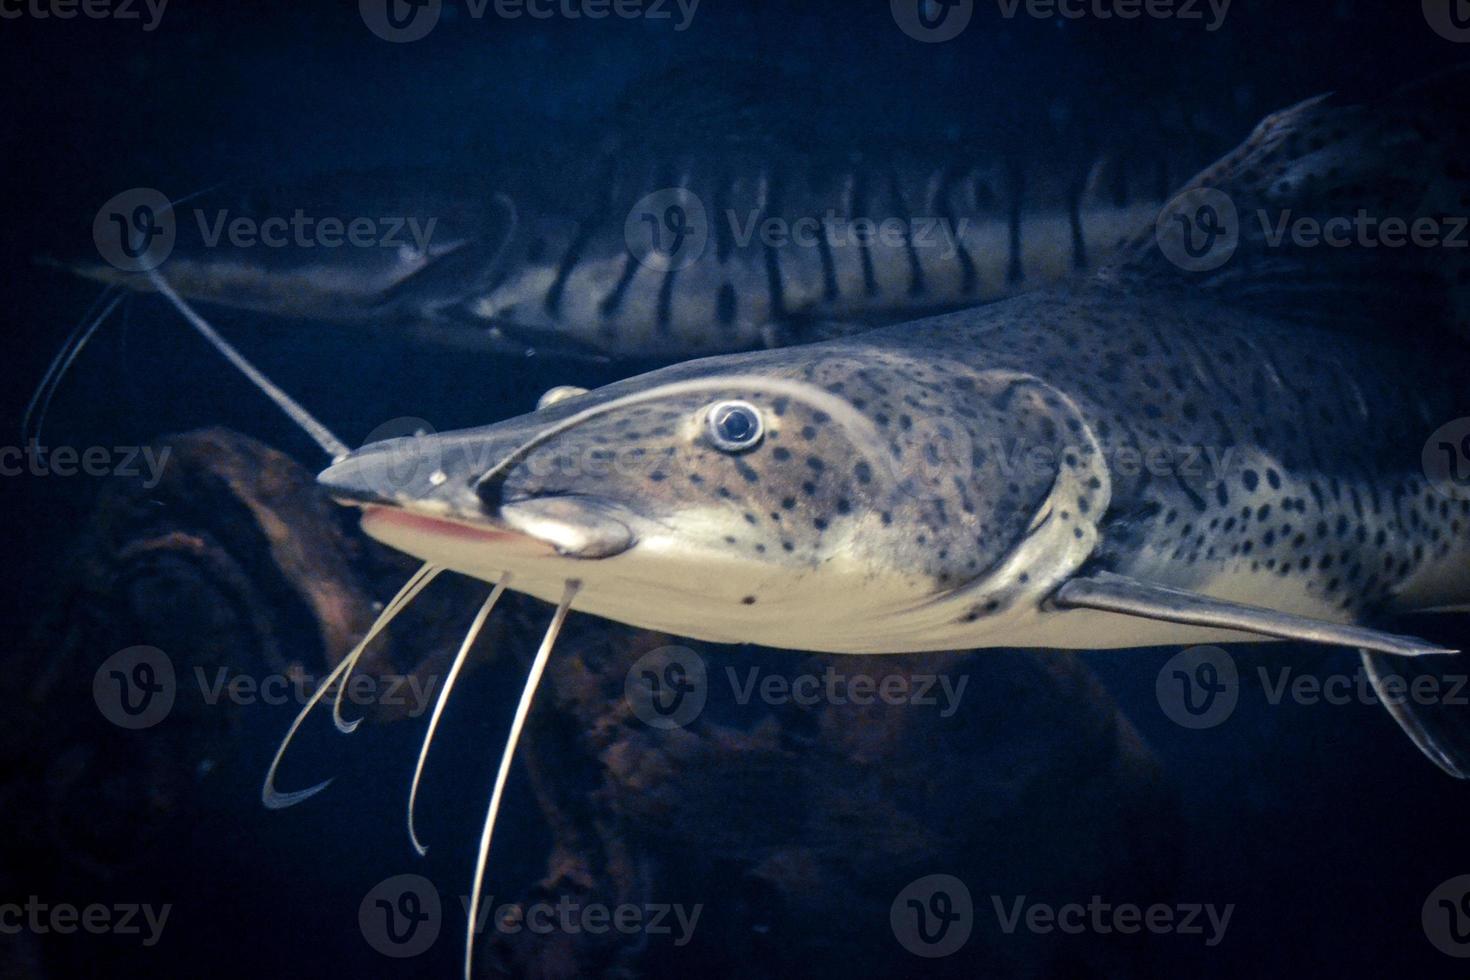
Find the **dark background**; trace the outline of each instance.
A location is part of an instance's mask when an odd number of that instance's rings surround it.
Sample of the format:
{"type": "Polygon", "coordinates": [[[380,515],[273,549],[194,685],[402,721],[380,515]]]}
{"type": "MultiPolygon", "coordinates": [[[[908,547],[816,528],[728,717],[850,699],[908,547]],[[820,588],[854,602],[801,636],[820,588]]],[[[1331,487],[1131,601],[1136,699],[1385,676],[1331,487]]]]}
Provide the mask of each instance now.
{"type": "MultiPolygon", "coordinates": [[[[1093,114],[1102,124],[1148,105],[1250,119],[1328,88],[1371,94],[1470,55],[1429,30],[1416,3],[1235,0],[1222,30],[1207,34],[1201,22],[1001,19],[994,3],[979,3],[970,29],[948,45],[919,44],[897,30],[884,2],[830,3],[703,1],[688,32],[674,33],[672,21],[506,21],[448,16],[425,41],[387,45],[365,29],[354,3],[172,1],[152,34],[135,22],[0,20],[3,318],[0,346],[0,444],[18,444],[20,411],[54,351],[98,290],[34,260],[90,241],[91,214],[118,190],[145,184],[175,196],[241,176],[429,163],[469,166],[493,153],[548,154],[547,144],[594,121],[631,81],[667,65],[735,56],[829,74],[846,95],[821,108],[846,125],[927,132],[958,118],[1030,118],[1049,112],[1093,114]]],[[[1238,905],[1224,946],[1200,953],[1189,969],[1200,976],[1464,976],[1463,964],[1433,950],[1418,923],[1424,897],[1444,879],[1470,871],[1464,828],[1470,794],[1424,761],[1378,707],[1270,707],[1248,681],[1237,714],[1221,729],[1188,733],[1159,712],[1152,686],[1166,651],[1088,656],[1175,778],[1185,805],[1185,899],[1238,905]]],[[[216,790],[219,811],[152,881],[137,881],[138,900],[178,904],[162,950],[141,961],[109,942],[87,947],[117,974],[141,972],[235,975],[336,973],[383,976],[455,970],[457,939],[404,966],[374,955],[341,916],[373,881],[410,867],[400,828],[401,780],[386,788],[376,772],[407,773],[417,742],[395,727],[346,760],[306,747],[299,765],[339,766],[343,775],[328,804],[268,815],[255,802],[254,771],[216,790]]],[[[216,322],[272,376],[351,443],[393,416],[424,416],[442,430],[519,414],[554,383],[601,384],[622,369],[556,360],[471,357],[410,347],[329,327],[222,313],[216,322]]],[[[210,423],[235,427],[316,466],[320,455],[156,300],[144,299],[96,339],[61,389],[47,432],[50,443],[120,445],[210,423]]],[[[23,643],[61,550],[97,488],[85,479],[0,478],[6,577],[0,615],[10,642],[23,643]]],[[[438,814],[439,840],[423,873],[456,882],[467,874],[474,806],[460,826],[438,814]]],[[[1353,671],[1354,657],[1282,647],[1241,657],[1241,662],[1353,671]]],[[[263,766],[282,724],[271,718],[251,747],[263,766]]]]}

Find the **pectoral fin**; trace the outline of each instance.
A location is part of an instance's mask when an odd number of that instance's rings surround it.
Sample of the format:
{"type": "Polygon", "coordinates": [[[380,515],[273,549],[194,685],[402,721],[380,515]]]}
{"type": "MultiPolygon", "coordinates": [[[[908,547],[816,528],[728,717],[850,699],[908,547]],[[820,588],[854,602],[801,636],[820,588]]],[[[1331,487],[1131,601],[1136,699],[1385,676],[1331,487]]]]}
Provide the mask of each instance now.
{"type": "Polygon", "coordinates": [[[1269,637],[1351,647],[1402,656],[1457,653],[1413,637],[1395,635],[1358,626],[1340,624],[1212,598],[1205,595],[1142,582],[1103,571],[1088,577],[1070,579],[1054,593],[1053,600],[1059,608],[1088,608],[1161,621],[1242,632],[1269,637]]]}
{"type": "Polygon", "coordinates": [[[1384,657],[1364,650],[1360,655],[1378,698],[1419,749],[1445,772],[1459,779],[1470,779],[1470,713],[1465,712],[1462,691],[1465,681],[1464,673],[1449,675],[1444,669],[1449,662],[1430,660],[1406,661],[1384,657]]]}

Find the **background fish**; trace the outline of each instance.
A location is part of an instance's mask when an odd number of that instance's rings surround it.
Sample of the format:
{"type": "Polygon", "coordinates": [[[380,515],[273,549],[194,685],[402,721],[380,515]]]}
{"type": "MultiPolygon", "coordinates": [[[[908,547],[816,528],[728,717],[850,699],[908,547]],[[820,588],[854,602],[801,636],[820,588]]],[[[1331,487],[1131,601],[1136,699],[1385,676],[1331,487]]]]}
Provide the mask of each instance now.
{"type": "MultiPolygon", "coordinates": [[[[1055,114],[1057,106],[952,121],[947,135],[910,138],[876,120],[857,133],[824,116],[821,85],[740,65],[702,64],[639,80],[608,119],[587,135],[445,169],[335,174],[292,183],[227,188],[178,203],[170,220],[178,235],[160,270],[187,300],[268,314],[377,328],[459,346],[662,360],[811,340],[995,299],[1098,267],[1127,237],[1152,219],[1168,193],[1240,134],[1186,116],[1165,117],[1133,107],[1103,119],[1055,114]],[[374,222],[372,247],[322,247],[315,239],[324,219],[346,226],[365,217],[374,222]],[[231,222],[257,229],[273,219],[281,246],[236,245],[231,222]],[[310,222],[302,236],[284,227],[297,214],[310,222]]],[[[148,290],[149,280],[95,259],[75,265],[89,278],[148,290]]]]}

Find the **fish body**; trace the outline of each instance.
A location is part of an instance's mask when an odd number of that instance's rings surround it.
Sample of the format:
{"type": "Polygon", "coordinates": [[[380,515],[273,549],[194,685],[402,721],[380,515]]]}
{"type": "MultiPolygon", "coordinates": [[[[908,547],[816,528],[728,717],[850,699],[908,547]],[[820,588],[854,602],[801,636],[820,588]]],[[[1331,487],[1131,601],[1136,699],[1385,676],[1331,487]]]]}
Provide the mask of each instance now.
{"type": "MultiPolygon", "coordinates": [[[[1387,253],[1362,242],[1332,251],[1275,234],[1269,214],[1305,215],[1320,225],[1355,211],[1432,224],[1468,198],[1462,161],[1470,136],[1457,110],[1461,71],[1364,106],[1314,99],[1266,119],[1242,147],[1201,174],[1110,271],[1092,280],[816,345],[695,360],[555,402],[530,415],[462,433],[365,446],[321,475],[329,492],[365,507],[364,529],[387,544],[431,562],[555,601],[574,586],[579,610],[695,638],[848,654],[986,647],[1107,648],[1291,638],[1361,648],[1377,684],[1390,654],[1416,658],[1450,648],[1368,628],[1401,614],[1470,606],[1470,498],[1426,463],[1441,427],[1470,417],[1466,361],[1458,345],[1406,344],[1391,323],[1450,339],[1470,330],[1469,267],[1453,248],[1387,253]],[[1229,243],[1220,261],[1198,266],[1175,250],[1176,225],[1229,243]],[[1257,220],[1228,228],[1224,213],[1255,208],[1257,220]],[[392,459],[415,463],[394,482],[382,477],[392,459]]],[[[1470,775],[1470,750],[1461,721],[1436,721],[1384,699],[1419,747],[1456,776],[1470,775]]]]}
{"type": "Polygon", "coordinates": [[[570,608],[702,640],[857,654],[1000,647],[1091,649],[1290,639],[1357,647],[1381,701],[1424,754],[1452,776],[1470,779],[1470,730],[1456,705],[1413,702],[1385,686],[1387,677],[1427,677],[1453,648],[1371,628],[1400,614],[1470,606],[1470,498],[1425,463],[1446,423],[1470,425],[1464,346],[1406,343],[1395,327],[1446,340],[1470,333],[1470,264],[1452,249],[1387,254],[1359,241],[1332,253],[1240,217],[1298,213],[1322,226],[1357,212],[1437,225],[1470,200],[1462,70],[1361,107],[1316,98],[1265,120],[1241,148],[1202,173],[1104,276],[820,344],[694,360],[571,397],[548,397],[535,413],[477,429],[371,444],[336,461],[319,480],[337,499],[362,506],[367,533],[425,561],[425,573],[450,569],[510,587],[558,604],[531,668],[482,834],[471,923],[510,757],[560,625],[570,608]]]}
{"type": "Polygon", "coordinates": [[[364,528],[390,545],[484,579],[513,570],[518,588],[554,602],[569,577],[582,581],[580,610],[712,642],[746,642],[831,652],[873,653],[999,646],[1083,649],[1253,639],[1238,632],[1192,629],[1104,612],[1047,608],[1047,595],[1085,568],[1340,623],[1470,599],[1470,501],[1448,500],[1429,484],[1420,460],[1423,442],[1442,420],[1470,414],[1456,371],[1436,355],[1172,297],[1137,298],[1113,287],[1049,292],[799,349],[753,353],[676,366],[572,399],[529,417],[445,438],[431,448],[411,442],[369,447],[322,477],[330,491],[369,503],[364,528]],[[497,497],[512,523],[487,509],[479,477],[524,440],[595,405],[693,380],[711,387],[593,418],[532,450],[507,475],[497,497]],[[765,410],[765,435],[757,449],[731,456],[704,443],[704,413],[710,405],[738,398],[765,410]],[[562,524],[587,523],[594,512],[628,526],[634,542],[617,554],[590,562],[555,537],[562,524]],[[830,405],[719,380],[726,377],[777,379],[841,398],[872,428],[854,426],[830,405]],[[375,499],[370,480],[392,453],[420,454],[423,481],[375,499]]]}
{"type": "Polygon", "coordinates": [[[640,167],[608,158],[605,173],[586,180],[598,193],[572,216],[543,211],[530,218],[506,274],[465,304],[470,320],[534,342],[618,356],[671,359],[799,342],[988,301],[1094,269],[1155,215],[1171,187],[1166,176],[1136,174],[1126,191],[1100,185],[1109,169],[1103,160],[1037,167],[1028,174],[1005,160],[943,146],[930,154],[867,152],[833,159],[780,153],[671,161],[640,167]]]}
{"type": "MultiPolygon", "coordinates": [[[[547,141],[451,167],[323,175],[295,182],[231,184],[172,206],[173,242],[157,270],[187,300],[217,307],[368,329],[471,349],[669,362],[692,357],[818,340],[990,301],[1102,268],[1132,234],[1152,221],[1171,191],[1211,160],[1236,135],[1221,122],[1186,124],[1136,105],[1107,107],[1062,125],[1042,106],[1026,120],[1009,107],[954,122],[953,136],[915,138],[867,129],[855,133],[826,117],[825,98],[790,78],[746,83],[701,66],[639,87],[653,103],[624,105],[576,139],[547,141]],[[343,232],[356,222],[363,228],[355,247],[343,232]]],[[[85,277],[147,291],[152,280],[94,257],[69,264],[85,277]]],[[[127,207],[108,217],[127,234],[127,207]]]]}

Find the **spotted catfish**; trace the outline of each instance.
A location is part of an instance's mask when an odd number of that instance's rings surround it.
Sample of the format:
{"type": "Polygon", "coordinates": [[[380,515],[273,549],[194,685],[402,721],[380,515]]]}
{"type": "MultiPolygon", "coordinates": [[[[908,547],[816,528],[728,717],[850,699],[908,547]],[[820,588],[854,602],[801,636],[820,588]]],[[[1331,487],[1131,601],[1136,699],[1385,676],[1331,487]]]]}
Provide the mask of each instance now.
{"type": "MultiPolygon", "coordinates": [[[[1241,219],[1233,256],[1219,269],[1194,274],[1168,261],[1169,237],[1139,239],[1131,260],[1095,282],[815,345],[701,360],[646,374],[496,425],[416,442],[372,444],[330,468],[321,481],[337,497],[363,505],[368,532],[424,559],[554,601],[576,580],[580,610],[700,639],[852,653],[1000,646],[1091,648],[1296,637],[1409,655],[1442,649],[1356,625],[1387,614],[1470,603],[1470,502],[1430,482],[1420,452],[1437,425],[1470,414],[1463,359],[1405,342],[1384,326],[1408,314],[1419,333],[1465,322],[1463,259],[1447,248],[1375,258],[1377,289],[1364,277],[1365,249],[1321,250],[1272,239],[1272,222],[1241,219]],[[431,452],[435,464],[399,486],[375,478],[395,452],[431,452]]],[[[1238,204],[1322,219],[1367,207],[1411,222],[1447,214],[1464,201],[1465,126],[1452,106],[1459,73],[1365,108],[1315,100],[1267,120],[1240,150],[1198,178],[1181,200],[1213,190],[1238,204]]],[[[1440,747],[1440,761],[1464,773],[1459,747],[1440,747]]]]}
{"type": "MultiPolygon", "coordinates": [[[[915,138],[862,129],[860,137],[789,107],[818,102],[798,79],[742,84],[743,72],[716,64],[638,83],[664,99],[628,98],[588,138],[523,148],[511,156],[452,169],[336,174],[300,182],[224,188],[174,206],[172,245],[159,271],[185,299],[206,304],[381,330],[464,347],[662,361],[818,339],[991,300],[1097,268],[1137,228],[1151,221],[1170,191],[1222,149],[1230,133],[1138,114],[1080,122],[1057,126],[1043,110],[1024,128],[985,119],[954,120],[956,138],[915,138]],[[356,222],[368,247],[317,247],[328,227],[341,245],[356,222]],[[673,103],[668,91],[693,93],[673,103]]],[[[94,258],[75,266],[89,277],[148,291],[152,280],[94,258]]]]}
{"type": "Polygon", "coordinates": [[[1429,243],[1470,205],[1470,126],[1459,107],[1468,76],[1458,71],[1364,106],[1317,98],[1266,120],[1241,148],[1202,174],[1108,273],[1092,281],[834,341],[692,361],[558,401],[524,417],[468,431],[368,445],[325,470],[320,482],[340,500],[362,506],[367,533],[426,562],[426,576],[447,568],[497,584],[489,601],[509,587],[559,604],[516,715],[481,839],[471,921],[512,751],[562,620],[570,609],[695,638],[852,654],[990,647],[1115,648],[1289,639],[1359,648],[1389,710],[1425,754],[1453,776],[1470,776],[1470,733],[1458,707],[1395,695],[1389,681],[1432,675],[1452,660],[1450,647],[1375,628],[1400,614],[1470,607],[1470,501],[1455,453],[1470,425],[1464,346],[1423,342],[1468,335],[1470,278],[1463,252],[1429,243]],[[1417,237],[1392,253],[1356,239],[1334,248],[1311,232],[1363,215],[1417,237]]]}

